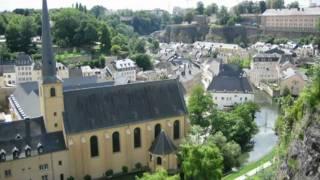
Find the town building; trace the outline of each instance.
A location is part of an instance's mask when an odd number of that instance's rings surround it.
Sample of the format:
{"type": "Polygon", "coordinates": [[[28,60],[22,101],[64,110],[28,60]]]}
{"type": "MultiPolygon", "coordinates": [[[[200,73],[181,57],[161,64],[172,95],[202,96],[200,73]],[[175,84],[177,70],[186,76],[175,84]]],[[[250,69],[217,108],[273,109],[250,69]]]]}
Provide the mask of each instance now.
{"type": "Polygon", "coordinates": [[[109,62],[105,68],[106,73],[111,75],[112,76],[114,81],[118,84],[124,84],[130,82],[135,82],[136,80],[136,71],[137,67],[135,62],[133,60],[129,59],[124,59],[120,60],[116,60],[109,62]]]}
{"type": "Polygon", "coordinates": [[[202,70],[202,77],[201,79],[203,84],[205,88],[208,88],[210,84],[211,83],[213,78],[219,74],[220,70],[220,68],[221,64],[219,60],[211,59],[209,59],[209,60],[202,64],[201,68],[202,70]]]}
{"type": "Polygon", "coordinates": [[[254,101],[254,93],[252,88],[245,74],[239,66],[231,64],[222,64],[221,67],[220,72],[217,76],[213,77],[213,79],[207,90],[209,92],[212,94],[213,100],[219,109],[223,109],[232,107],[237,104],[240,104],[245,102],[254,101]]]}
{"type": "Polygon", "coordinates": [[[293,32],[300,32],[313,33],[317,32],[317,22],[319,21],[320,15],[320,7],[317,7],[313,8],[302,8],[280,9],[267,9],[261,16],[261,28],[266,31],[272,31],[293,32]]]}
{"type": "Polygon", "coordinates": [[[281,75],[280,84],[280,91],[281,95],[283,93],[285,89],[288,89],[292,95],[297,96],[299,95],[306,85],[308,80],[306,76],[298,71],[290,67],[283,71],[282,71],[281,75]]]}
{"type": "Polygon", "coordinates": [[[30,56],[24,53],[19,53],[16,60],[15,61],[15,65],[16,81],[17,83],[21,83],[25,82],[32,81],[32,74],[34,63],[30,56]]]}
{"type": "Polygon", "coordinates": [[[263,81],[273,81],[278,82],[279,76],[280,75],[279,62],[281,56],[275,53],[271,54],[264,53],[260,53],[253,56],[253,59],[251,63],[251,68],[249,78],[250,76],[250,81],[255,85],[253,86],[260,87],[262,82],[263,81]]]}
{"type": "Polygon", "coordinates": [[[83,179],[84,175],[89,175],[94,179],[101,178],[109,169],[119,174],[125,166],[130,172],[138,164],[154,169],[161,167],[169,170],[178,168],[178,163],[176,155],[176,148],[186,135],[188,125],[186,117],[187,112],[180,84],[177,80],[154,81],[142,83],[135,83],[123,85],[115,85],[109,82],[97,83],[85,80],[91,76],[77,82],[72,79],[62,80],[58,78],[52,47],[50,32],[49,17],[46,0],[43,0],[42,25],[42,80],[38,82],[28,82],[19,84],[14,93],[9,97],[10,103],[10,109],[14,117],[18,118],[11,122],[0,123],[0,179],[26,179],[63,180],[72,176],[75,179],[83,179]]]}

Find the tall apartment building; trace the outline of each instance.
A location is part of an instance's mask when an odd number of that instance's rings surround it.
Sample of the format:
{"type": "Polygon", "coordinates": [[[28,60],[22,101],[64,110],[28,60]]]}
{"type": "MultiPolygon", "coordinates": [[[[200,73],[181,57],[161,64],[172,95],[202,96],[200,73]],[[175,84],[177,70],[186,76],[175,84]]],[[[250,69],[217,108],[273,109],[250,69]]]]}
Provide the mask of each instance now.
{"type": "Polygon", "coordinates": [[[280,70],[279,69],[279,61],[281,57],[277,54],[272,54],[262,53],[254,56],[251,64],[250,79],[253,84],[257,87],[261,87],[260,86],[261,81],[277,81],[279,77],[280,70]]]}
{"type": "Polygon", "coordinates": [[[261,16],[261,28],[267,31],[273,31],[296,32],[311,32],[313,33],[317,31],[316,26],[320,18],[320,7],[317,7],[313,8],[301,8],[295,9],[297,8],[289,9],[269,9],[264,12],[261,16]]]}
{"type": "Polygon", "coordinates": [[[17,83],[21,83],[25,82],[32,81],[32,76],[33,66],[34,64],[30,56],[24,53],[20,53],[17,57],[16,61],[15,62],[16,81],[17,83]]]}

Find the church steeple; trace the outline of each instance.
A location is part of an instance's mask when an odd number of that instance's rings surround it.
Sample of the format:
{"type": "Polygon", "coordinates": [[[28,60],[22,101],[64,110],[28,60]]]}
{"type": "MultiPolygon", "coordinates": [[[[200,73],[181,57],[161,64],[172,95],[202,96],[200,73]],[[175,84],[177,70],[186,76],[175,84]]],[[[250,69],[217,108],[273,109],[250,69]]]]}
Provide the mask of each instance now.
{"type": "Polygon", "coordinates": [[[50,29],[49,12],[48,14],[47,0],[43,0],[42,15],[42,79],[44,84],[56,83],[57,82],[56,71],[56,61],[55,63],[52,47],[52,42],[50,29]]]}

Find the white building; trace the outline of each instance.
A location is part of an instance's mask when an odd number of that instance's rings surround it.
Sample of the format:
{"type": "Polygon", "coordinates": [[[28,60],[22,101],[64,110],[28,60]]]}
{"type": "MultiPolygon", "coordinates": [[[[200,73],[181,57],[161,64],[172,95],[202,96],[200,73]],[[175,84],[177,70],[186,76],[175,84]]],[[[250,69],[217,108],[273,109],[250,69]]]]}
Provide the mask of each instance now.
{"type": "MultiPolygon", "coordinates": [[[[57,76],[61,79],[65,79],[69,78],[69,70],[64,64],[57,62],[56,64],[56,68],[57,76]]],[[[32,77],[32,81],[38,81],[42,79],[42,75],[41,68],[42,65],[39,63],[35,63],[33,67],[32,77]]]]}
{"type": "Polygon", "coordinates": [[[16,83],[21,83],[25,82],[32,81],[32,73],[34,64],[30,56],[24,53],[19,53],[15,62],[15,67],[16,79],[16,83]]]}
{"type": "Polygon", "coordinates": [[[251,82],[257,87],[260,87],[260,83],[263,81],[278,81],[280,72],[279,67],[279,65],[280,55],[276,54],[270,54],[262,53],[254,56],[252,61],[251,63],[250,78],[251,82]]]}
{"type": "Polygon", "coordinates": [[[211,83],[207,89],[212,95],[214,102],[218,107],[219,109],[223,109],[232,107],[237,104],[240,104],[245,102],[254,101],[254,93],[252,88],[245,74],[239,66],[235,65],[227,64],[222,64],[219,75],[214,77],[211,83]]]}
{"type": "Polygon", "coordinates": [[[116,60],[112,61],[109,63],[107,63],[107,65],[105,68],[106,73],[110,74],[113,78],[116,84],[121,84],[125,83],[132,82],[136,81],[136,71],[137,67],[134,61],[130,59],[124,59],[122,60],[116,60]]]}
{"type": "Polygon", "coordinates": [[[16,74],[14,68],[14,66],[9,66],[8,68],[4,69],[3,74],[3,86],[6,87],[14,87],[16,84],[16,74]]]}

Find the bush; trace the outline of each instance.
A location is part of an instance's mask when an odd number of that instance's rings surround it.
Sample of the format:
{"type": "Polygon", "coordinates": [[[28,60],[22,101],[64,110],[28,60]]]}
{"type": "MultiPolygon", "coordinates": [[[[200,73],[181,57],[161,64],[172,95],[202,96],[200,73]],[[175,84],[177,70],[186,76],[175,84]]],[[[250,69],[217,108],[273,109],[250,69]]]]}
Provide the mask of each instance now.
{"type": "Polygon", "coordinates": [[[72,180],[76,179],[72,176],[71,176],[66,179],[68,180],[72,180]]]}
{"type": "Polygon", "coordinates": [[[135,168],[138,170],[141,170],[142,168],[142,164],[139,162],[135,164],[135,168]]]}
{"type": "Polygon", "coordinates": [[[114,170],[110,169],[106,171],[105,175],[108,177],[112,176],[113,175],[113,171],[114,170]]]}
{"type": "Polygon", "coordinates": [[[124,173],[128,173],[128,167],[127,166],[123,166],[122,169],[123,174],[124,173]]]}
{"type": "Polygon", "coordinates": [[[92,179],[90,175],[85,175],[84,178],[84,180],[91,180],[92,179]]]}

